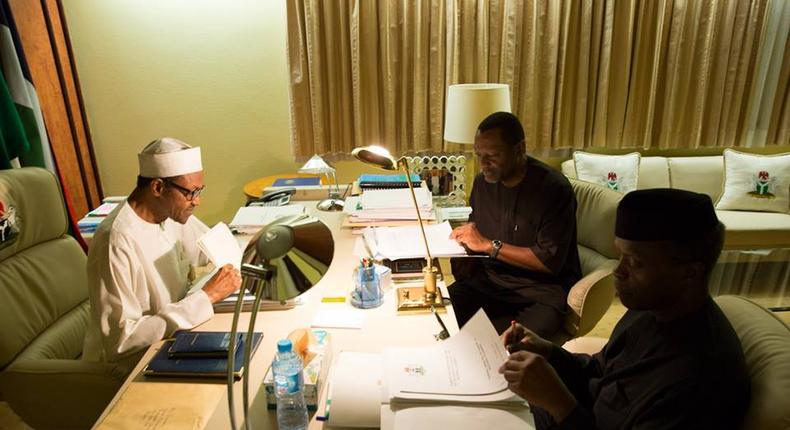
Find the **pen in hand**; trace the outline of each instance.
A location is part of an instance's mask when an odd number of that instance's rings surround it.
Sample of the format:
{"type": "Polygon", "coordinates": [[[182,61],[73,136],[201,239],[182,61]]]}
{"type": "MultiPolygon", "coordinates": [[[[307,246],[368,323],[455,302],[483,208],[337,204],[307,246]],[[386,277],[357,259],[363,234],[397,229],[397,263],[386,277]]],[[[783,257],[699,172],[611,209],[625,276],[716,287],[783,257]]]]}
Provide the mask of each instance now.
{"type": "Polygon", "coordinates": [[[513,352],[517,351],[517,347],[518,341],[515,340],[515,334],[516,324],[515,320],[511,320],[511,324],[510,331],[508,339],[508,343],[506,347],[509,353],[513,353],[513,352]]]}

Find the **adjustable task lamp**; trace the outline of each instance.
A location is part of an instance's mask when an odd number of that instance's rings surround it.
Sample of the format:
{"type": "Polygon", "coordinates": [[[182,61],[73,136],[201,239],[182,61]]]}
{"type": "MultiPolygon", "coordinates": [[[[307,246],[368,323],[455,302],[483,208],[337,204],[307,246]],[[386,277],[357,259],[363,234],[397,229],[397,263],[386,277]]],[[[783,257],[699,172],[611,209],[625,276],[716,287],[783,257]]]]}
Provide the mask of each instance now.
{"type": "Polygon", "coordinates": [[[330,181],[328,198],[321,201],[316,206],[319,210],[326,211],[342,211],[344,207],[344,201],[340,196],[339,186],[335,174],[335,169],[324,161],[320,156],[316,154],[307,161],[298,171],[299,173],[322,174],[326,174],[329,180],[330,172],[336,188],[333,192],[330,181]]]}
{"type": "MultiPolygon", "coordinates": [[[[319,282],[330,266],[334,251],[334,242],[329,228],[319,220],[303,215],[297,215],[280,219],[266,226],[253,236],[244,252],[241,265],[242,285],[234,310],[228,350],[227,377],[228,398],[231,426],[233,430],[237,429],[233,393],[234,367],[238,322],[245,290],[255,295],[246,339],[251,340],[261,300],[283,301],[298,296],[319,282]]],[[[249,368],[252,348],[245,346],[243,382],[243,405],[244,427],[249,429],[249,403],[248,390],[250,373],[249,368]]]]}
{"type": "Polygon", "coordinates": [[[441,292],[436,288],[437,270],[434,266],[418,205],[410,177],[410,170],[407,159],[403,157],[395,160],[385,148],[373,145],[354,149],[351,154],[362,162],[387,170],[403,170],[405,174],[415,208],[423,240],[425,245],[427,266],[423,268],[424,282],[424,287],[404,287],[398,288],[398,312],[430,312],[432,307],[440,309],[444,308],[441,292]]]}

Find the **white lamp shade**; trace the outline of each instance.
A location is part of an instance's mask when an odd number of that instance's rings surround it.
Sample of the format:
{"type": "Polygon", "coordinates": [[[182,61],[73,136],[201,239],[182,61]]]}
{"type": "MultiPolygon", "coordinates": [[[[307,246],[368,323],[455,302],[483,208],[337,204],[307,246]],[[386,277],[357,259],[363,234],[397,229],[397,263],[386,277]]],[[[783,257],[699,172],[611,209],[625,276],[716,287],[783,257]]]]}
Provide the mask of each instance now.
{"type": "Polygon", "coordinates": [[[444,135],[446,141],[457,143],[472,144],[479,124],[490,114],[502,111],[511,112],[511,108],[509,88],[508,84],[497,84],[477,83],[475,84],[459,84],[449,86],[446,104],[446,113],[444,135]]]}
{"type": "Polygon", "coordinates": [[[316,154],[307,161],[298,171],[300,173],[317,174],[321,174],[330,173],[335,171],[335,169],[326,163],[320,156],[316,154]]]}

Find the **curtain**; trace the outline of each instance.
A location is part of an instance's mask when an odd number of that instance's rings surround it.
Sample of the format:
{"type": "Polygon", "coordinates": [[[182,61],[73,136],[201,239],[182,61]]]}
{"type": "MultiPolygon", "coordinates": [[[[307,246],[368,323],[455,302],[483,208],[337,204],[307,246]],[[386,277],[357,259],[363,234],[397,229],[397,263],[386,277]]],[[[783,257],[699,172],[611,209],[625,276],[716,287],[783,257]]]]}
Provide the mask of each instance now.
{"type": "Polygon", "coordinates": [[[652,149],[779,145],[790,143],[790,45],[787,41],[790,7],[784,0],[654,0],[537,0],[353,1],[288,0],[288,45],[291,86],[292,141],[297,159],[317,153],[341,155],[358,146],[379,142],[397,153],[445,149],[442,137],[446,86],[457,83],[498,82],[510,84],[513,111],[524,124],[528,148],[534,151],[593,147],[652,149]]]}

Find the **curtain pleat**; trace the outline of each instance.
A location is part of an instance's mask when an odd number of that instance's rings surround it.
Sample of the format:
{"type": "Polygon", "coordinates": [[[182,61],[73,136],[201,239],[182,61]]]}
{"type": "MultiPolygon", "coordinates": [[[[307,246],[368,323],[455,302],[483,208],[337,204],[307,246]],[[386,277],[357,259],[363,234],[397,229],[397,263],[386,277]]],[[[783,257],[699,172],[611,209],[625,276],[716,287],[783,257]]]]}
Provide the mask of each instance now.
{"type": "Polygon", "coordinates": [[[513,112],[523,121],[528,149],[536,151],[586,147],[652,149],[781,145],[790,144],[790,44],[787,40],[790,23],[790,5],[782,0],[586,0],[436,0],[416,1],[336,0],[289,0],[287,4],[292,141],[296,158],[305,158],[317,153],[342,159],[356,146],[381,144],[400,154],[426,150],[439,151],[445,147],[442,137],[447,86],[455,83],[496,82],[510,84],[513,112]]]}

